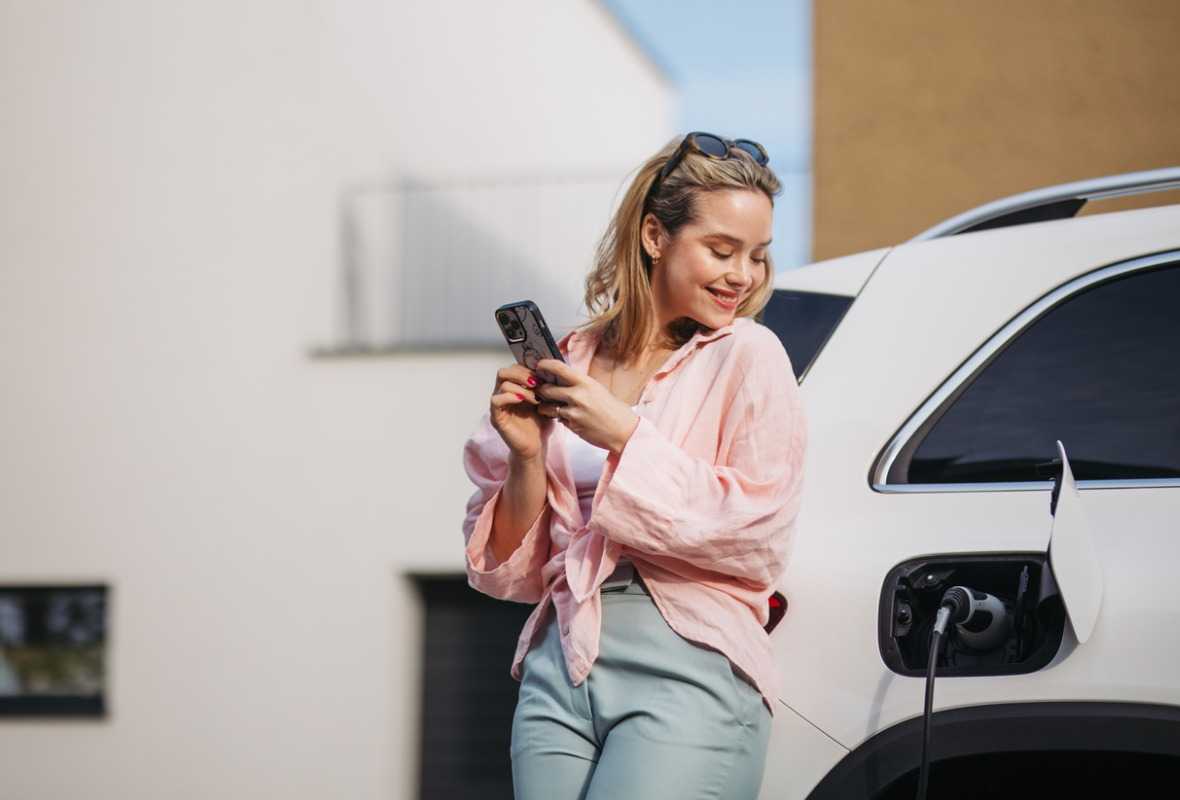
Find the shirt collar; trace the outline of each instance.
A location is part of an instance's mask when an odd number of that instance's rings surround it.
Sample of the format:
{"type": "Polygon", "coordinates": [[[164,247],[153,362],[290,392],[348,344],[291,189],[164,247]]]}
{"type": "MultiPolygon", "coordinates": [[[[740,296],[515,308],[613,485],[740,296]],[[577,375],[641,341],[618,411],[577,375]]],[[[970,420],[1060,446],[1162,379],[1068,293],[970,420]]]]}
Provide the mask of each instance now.
{"type": "MultiPolygon", "coordinates": [[[[734,332],[736,326],[751,323],[751,319],[747,317],[736,317],[731,323],[716,329],[703,329],[696,331],[690,339],[669,357],[653,377],[659,376],[670,372],[691,353],[698,347],[721,338],[734,332]]],[[[566,353],[567,362],[580,372],[587,373],[600,336],[580,329],[574,329],[561,338],[558,343],[559,349],[566,353]]]]}

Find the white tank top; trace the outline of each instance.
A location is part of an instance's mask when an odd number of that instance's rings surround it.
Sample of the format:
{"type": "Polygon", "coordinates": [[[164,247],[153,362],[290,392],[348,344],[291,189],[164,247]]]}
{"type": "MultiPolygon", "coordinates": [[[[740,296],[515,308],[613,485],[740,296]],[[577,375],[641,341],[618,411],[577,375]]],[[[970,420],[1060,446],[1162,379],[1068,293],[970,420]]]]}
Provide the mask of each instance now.
{"type": "MultiPolygon", "coordinates": [[[[588,521],[592,513],[590,509],[602,471],[608,450],[590,444],[561,424],[569,452],[570,464],[576,488],[583,519],[588,521]]],[[[630,407],[638,413],[638,405],[630,407]]]]}

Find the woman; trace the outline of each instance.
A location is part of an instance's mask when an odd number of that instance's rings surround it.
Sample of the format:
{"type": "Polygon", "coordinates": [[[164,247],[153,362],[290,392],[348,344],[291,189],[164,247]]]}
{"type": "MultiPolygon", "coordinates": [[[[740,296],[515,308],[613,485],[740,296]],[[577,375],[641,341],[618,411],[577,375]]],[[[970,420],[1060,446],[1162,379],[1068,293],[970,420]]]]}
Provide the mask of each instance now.
{"type": "Polygon", "coordinates": [[[769,256],[774,198],[781,188],[760,145],[697,132],[666,146],[641,167],[608,228],[585,286],[591,320],[558,342],[566,361],[542,359],[534,371],[516,364],[498,370],[488,412],[464,448],[464,467],[478,488],[468,503],[464,528],[469,584],[492,597],[537,604],[520,635],[511,673],[521,684],[510,740],[516,798],[755,798],[759,791],[778,686],[767,635],[768,599],[783,571],[798,508],[806,425],[790,360],[775,334],[753,320],[769,300],[774,273],[769,256]],[[538,372],[557,377],[558,383],[541,383],[538,372]]]}

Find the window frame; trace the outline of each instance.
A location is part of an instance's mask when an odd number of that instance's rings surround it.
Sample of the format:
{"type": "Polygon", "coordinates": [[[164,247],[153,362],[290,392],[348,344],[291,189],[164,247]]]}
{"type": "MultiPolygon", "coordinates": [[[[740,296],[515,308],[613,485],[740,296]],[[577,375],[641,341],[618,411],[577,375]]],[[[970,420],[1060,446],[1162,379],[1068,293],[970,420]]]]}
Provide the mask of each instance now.
{"type": "MultiPolygon", "coordinates": [[[[1095,285],[1117,277],[1169,264],[1180,266],[1180,250],[1172,250],[1139,257],[1102,267],[1068,281],[1047,293],[1020,312],[985,341],[930,395],[893,435],[874,460],[868,476],[870,487],[879,493],[928,493],[996,491],[1041,491],[1051,489],[1053,480],[1033,481],[939,483],[890,483],[888,477],[902,453],[912,454],[922,442],[929,430],[943,414],[1008,345],[1039,319],[1075,295],[1095,285]]],[[[1115,489],[1180,487],[1180,478],[1143,478],[1139,479],[1090,479],[1077,481],[1078,489],[1115,489]]]]}
{"type": "Polygon", "coordinates": [[[409,572],[403,574],[414,588],[420,610],[421,632],[418,643],[417,734],[419,746],[415,765],[418,796],[464,797],[511,796],[512,780],[509,750],[513,712],[519,701],[519,683],[508,674],[519,636],[536,605],[499,600],[471,588],[464,572],[409,572]],[[477,674],[456,689],[453,669],[460,659],[477,674]],[[448,637],[470,633],[474,628],[489,637],[481,642],[464,637],[461,642],[448,637]],[[479,700],[478,707],[457,702],[465,698],[479,700]],[[476,724],[478,719],[499,721],[497,725],[476,724]],[[456,708],[471,712],[469,717],[455,713],[456,708]],[[449,764],[454,773],[440,771],[449,764]],[[499,629],[503,636],[489,634],[499,629]],[[439,652],[444,643],[448,652],[439,652]]]}

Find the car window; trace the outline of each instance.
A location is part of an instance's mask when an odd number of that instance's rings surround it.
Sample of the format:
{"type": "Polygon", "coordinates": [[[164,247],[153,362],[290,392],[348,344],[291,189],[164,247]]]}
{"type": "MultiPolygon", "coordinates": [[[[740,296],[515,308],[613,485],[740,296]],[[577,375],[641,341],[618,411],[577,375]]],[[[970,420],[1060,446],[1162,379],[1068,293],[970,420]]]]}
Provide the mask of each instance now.
{"type": "Polygon", "coordinates": [[[789,355],[796,378],[801,378],[816,357],[852,302],[853,297],[820,293],[783,290],[775,290],[763,313],[761,322],[778,335],[789,355]]]}
{"type": "Polygon", "coordinates": [[[889,483],[965,483],[1046,480],[1050,474],[1036,467],[1056,457],[1055,439],[1064,442],[1074,474],[1079,480],[1180,478],[1180,313],[1180,264],[1172,263],[1157,268],[1129,273],[1087,288],[1063,300],[1022,331],[987,365],[927,431],[904,469],[905,475],[890,476],[889,483]]]}

